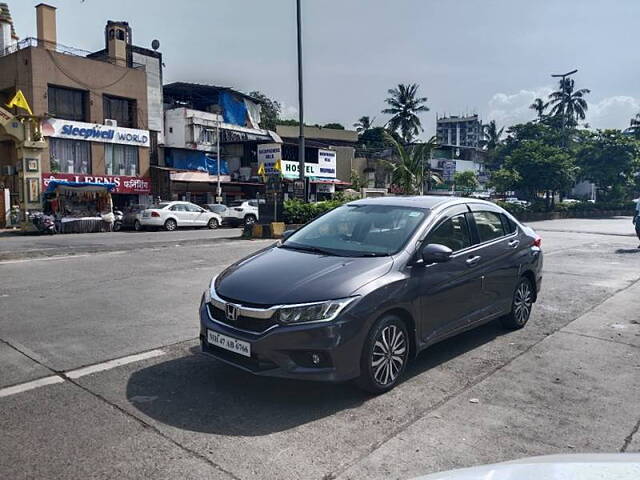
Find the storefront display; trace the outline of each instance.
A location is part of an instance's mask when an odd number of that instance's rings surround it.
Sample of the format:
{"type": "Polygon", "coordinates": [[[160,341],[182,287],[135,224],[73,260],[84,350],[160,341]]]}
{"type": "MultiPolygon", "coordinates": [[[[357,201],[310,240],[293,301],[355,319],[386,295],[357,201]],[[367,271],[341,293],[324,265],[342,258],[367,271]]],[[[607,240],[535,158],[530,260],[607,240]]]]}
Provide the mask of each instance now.
{"type": "Polygon", "coordinates": [[[111,193],[117,185],[110,183],[76,182],[61,180],[49,180],[44,197],[44,210],[45,214],[53,215],[55,219],[58,233],[80,233],[106,231],[110,230],[113,224],[112,202],[111,193]]]}

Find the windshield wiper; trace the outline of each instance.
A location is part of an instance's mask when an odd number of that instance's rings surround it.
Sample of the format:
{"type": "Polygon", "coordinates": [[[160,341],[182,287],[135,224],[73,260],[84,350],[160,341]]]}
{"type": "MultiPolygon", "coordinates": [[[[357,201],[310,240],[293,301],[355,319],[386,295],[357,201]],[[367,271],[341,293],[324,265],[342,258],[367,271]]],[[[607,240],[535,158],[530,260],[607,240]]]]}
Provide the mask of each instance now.
{"type": "Polygon", "coordinates": [[[374,252],[352,252],[354,253],[350,256],[359,257],[382,257],[389,256],[389,254],[388,253],[374,252]]]}
{"type": "Polygon", "coordinates": [[[307,252],[323,254],[333,256],[339,256],[338,254],[332,251],[313,246],[295,245],[285,243],[281,245],[280,244],[279,248],[285,248],[303,251],[307,252]]]}

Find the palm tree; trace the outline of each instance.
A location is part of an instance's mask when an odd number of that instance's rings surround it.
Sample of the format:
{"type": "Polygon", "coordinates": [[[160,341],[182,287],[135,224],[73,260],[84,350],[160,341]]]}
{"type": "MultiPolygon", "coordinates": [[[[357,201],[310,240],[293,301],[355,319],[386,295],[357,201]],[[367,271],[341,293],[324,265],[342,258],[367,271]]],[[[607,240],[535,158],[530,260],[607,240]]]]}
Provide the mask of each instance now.
{"type": "Polygon", "coordinates": [[[442,184],[442,180],[439,176],[431,171],[429,160],[430,156],[430,152],[436,145],[436,138],[432,137],[429,141],[406,147],[396,140],[390,135],[386,133],[386,138],[394,147],[399,158],[397,162],[383,162],[392,170],[391,181],[403,194],[413,194],[422,193],[425,179],[430,189],[431,183],[442,184]]]}
{"type": "Polygon", "coordinates": [[[552,92],[549,96],[550,102],[553,106],[551,112],[552,115],[558,115],[562,117],[565,122],[576,124],[578,120],[584,120],[588,109],[588,105],[584,97],[591,92],[589,89],[581,89],[574,91],[574,80],[570,78],[560,79],[559,90],[552,92]]]}
{"type": "Polygon", "coordinates": [[[430,109],[424,104],[428,101],[426,97],[417,97],[419,85],[414,83],[409,85],[400,84],[395,88],[388,90],[389,97],[384,101],[390,106],[382,111],[382,113],[393,115],[389,121],[388,126],[391,131],[399,131],[405,143],[410,143],[413,137],[417,135],[423,130],[420,119],[417,114],[421,112],[426,112],[430,109]]]}
{"type": "Polygon", "coordinates": [[[359,134],[361,134],[369,130],[373,127],[373,123],[375,120],[375,116],[372,120],[369,116],[363,116],[359,118],[357,122],[353,124],[353,125],[358,133],[359,134]]]}
{"type": "Polygon", "coordinates": [[[491,120],[487,125],[484,125],[484,133],[485,137],[484,144],[489,152],[494,151],[501,142],[501,137],[505,127],[498,129],[495,120],[491,120]]]}
{"type": "Polygon", "coordinates": [[[549,103],[548,102],[544,102],[541,98],[536,98],[533,102],[529,107],[531,109],[536,111],[538,115],[538,118],[542,118],[546,109],[549,105],[549,103]]]}

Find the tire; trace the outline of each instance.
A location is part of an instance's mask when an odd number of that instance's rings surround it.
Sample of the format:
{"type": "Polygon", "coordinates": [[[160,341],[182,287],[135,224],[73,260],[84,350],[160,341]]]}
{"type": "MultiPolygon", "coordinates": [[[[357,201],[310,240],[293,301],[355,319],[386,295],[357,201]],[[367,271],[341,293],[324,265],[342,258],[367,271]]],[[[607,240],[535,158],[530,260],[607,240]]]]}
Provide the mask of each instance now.
{"type": "Polygon", "coordinates": [[[255,223],[256,223],[257,219],[255,215],[251,214],[247,215],[246,215],[244,219],[244,225],[251,225],[255,223]]]}
{"type": "Polygon", "coordinates": [[[504,327],[511,330],[515,330],[523,328],[529,320],[533,304],[534,296],[534,288],[530,279],[526,277],[522,277],[516,286],[513,296],[511,313],[501,318],[501,322],[504,327]]]}
{"type": "Polygon", "coordinates": [[[211,218],[208,223],[207,226],[209,229],[217,229],[219,225],[217,219],[213,218],[211,218]]]}
{"type": "Polygon", "coordinates": [[[122,226],[122,222],[118,221],[114,223],[113,227],[113,231],[115,232],[119,232],[121,230],[122,226]]]}
{"type": "Polygon", "coordinates": [[[177,224],[176,220],[172,219],[167,219],[164,224],[164,229],[167,231],[175,231],[177,228],[177,224]]]}
{"type": "Polygon", "coordinates": [[[135,220],[133,225],[134,231],[141,231],[143,230],[143,226],[141,224],[139,220],[135,220]]]}
{"type": "Polygon", "coordinates": [[[370,393],[379,394],[386,392],[394,388],[400,381],[404,372],[409,359],[409,335],[405,324],[398,316],[388,315],[377,321],[371,329],[364,345],[361,357],[361,375],[355,382],[360,388],[370,393]],[[386,345],[391,344],[391,351],[386,345]]]}

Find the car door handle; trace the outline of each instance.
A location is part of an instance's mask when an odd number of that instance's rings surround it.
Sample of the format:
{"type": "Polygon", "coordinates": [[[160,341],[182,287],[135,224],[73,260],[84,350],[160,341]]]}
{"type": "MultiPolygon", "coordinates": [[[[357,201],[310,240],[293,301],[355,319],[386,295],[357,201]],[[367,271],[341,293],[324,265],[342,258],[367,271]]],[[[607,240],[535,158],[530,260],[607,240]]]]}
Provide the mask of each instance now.
{"type": "Polygon", "coordinates": [[[471,267],[475,265],[480,261],[481,257],[479,256],[470,256],[466,261],[467,266],[471,267]]]}
{"type": "Polygon", "coordinates": [[[516,239],[509,242],[508,243],[509,246],[513,248],[517,248],[519,246],[520,242],[520,241],[516,239]]]}

